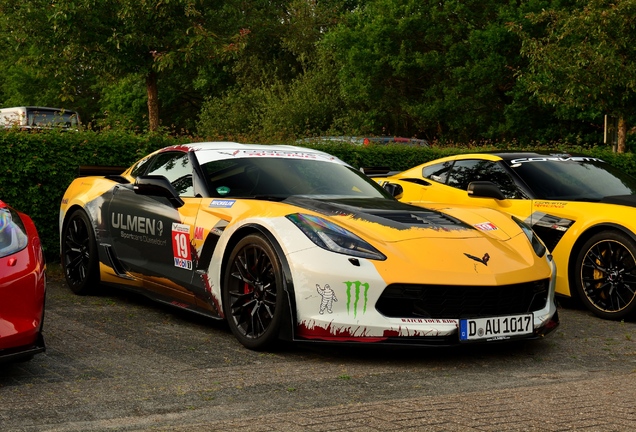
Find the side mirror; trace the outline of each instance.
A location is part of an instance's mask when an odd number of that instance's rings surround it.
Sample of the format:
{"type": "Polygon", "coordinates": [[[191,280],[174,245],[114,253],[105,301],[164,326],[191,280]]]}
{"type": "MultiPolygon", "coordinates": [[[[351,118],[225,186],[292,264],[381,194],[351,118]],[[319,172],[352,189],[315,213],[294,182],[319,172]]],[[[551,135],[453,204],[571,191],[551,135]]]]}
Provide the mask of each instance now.
{"type": "Polygon", "coordinates": [[[499,200],[505,200],[506,198],[499,188],[495,183],[488,181],[476,181],[469,183],[467,190],[469,197],[480,198],[493,198],[499,200]]]}
{"type": "Polygon", "coordinates": [[[175,208],[179,208],[185,204],[172,185],[165,176],[157,175],[149,175],[147,176],[139,176],[136,180],[133,186],[133,189],[136,194],[147,196],[154,196],[167,198],[175,208]]]}
{"type": "Polygon", "coordinates": [[[399,196],[403,193],[403,188],[401,185],[394,183],[387,182],[382,185],[382,186],[390,195],[397,198],[399,196]]]}

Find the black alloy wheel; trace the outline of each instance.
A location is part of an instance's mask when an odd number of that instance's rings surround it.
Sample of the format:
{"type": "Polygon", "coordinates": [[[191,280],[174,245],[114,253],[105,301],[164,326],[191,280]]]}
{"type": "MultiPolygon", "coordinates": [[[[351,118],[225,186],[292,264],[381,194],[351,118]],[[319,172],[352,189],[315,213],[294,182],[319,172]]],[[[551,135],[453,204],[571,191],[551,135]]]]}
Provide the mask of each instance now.
{"type": "Polygon", "coordinates": [[[100,277],[99,276],[99,267],[95,237],[91,223],[86,213],[82,210],[77,210],[71,214],[64,226],[62,234],[62,265],[67,283],[73,292],[80,295],[84,295],[93,293],[98,289],[100,277]]]}
{"type": "Polygon", "coordinates": [[[284,312],[283,307],[283,277],[279,258],[273,247],[261,234],[251,234],[240,240],[233,250],[229,258],[225,273],[223,292],[223,305],[226,318],[234,335],[245,347],[255,350],[262,350],[270,348],[277,342],[284,312]]]}
{"type": "Polygon", "coordinates": [[[576,267],[576,286],[580,298],[588,309],[600,317],[606,319],[620,320],[633,316],[636,309],[636,245],[634,241],[624,234],[613,231],[607,231],[596,234],[586,242],[578,255],[576,267]]]}

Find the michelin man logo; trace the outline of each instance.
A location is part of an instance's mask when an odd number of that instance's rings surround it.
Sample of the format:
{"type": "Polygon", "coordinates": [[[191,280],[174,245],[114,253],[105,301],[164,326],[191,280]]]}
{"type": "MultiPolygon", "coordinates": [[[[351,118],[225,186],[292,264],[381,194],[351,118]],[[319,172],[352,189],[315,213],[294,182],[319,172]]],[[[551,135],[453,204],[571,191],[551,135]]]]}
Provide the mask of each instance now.
{"type": "Polygon", "coordinates": [[[329,284],[325,284],[324,288],[317,284],[317,292],[321,295],[322,299],[319,312],[320,314],[324,314],[325,308],[328,313],[332,314],[332,307],[333,303],[338,301],[334,291],[329,284]]]}

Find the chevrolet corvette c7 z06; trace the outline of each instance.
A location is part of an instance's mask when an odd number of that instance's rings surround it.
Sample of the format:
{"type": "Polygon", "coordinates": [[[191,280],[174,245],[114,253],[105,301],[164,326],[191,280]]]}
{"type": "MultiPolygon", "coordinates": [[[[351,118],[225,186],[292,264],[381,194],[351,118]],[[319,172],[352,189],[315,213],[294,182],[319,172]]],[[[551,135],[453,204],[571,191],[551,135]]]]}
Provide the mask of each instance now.
{"type": "Polygon", "coordinates": [[[504,213],[487,208],[435,206],[423,208],[398,202],[367,176],[328,153],[295,146],[257,145],[221,142],[189,144],[165,148],[150,154],[120,173],[76,178],[63,195],[59,220],[62,264],[69,287],[78,294],[88,294],[99,286],[113,284],[139,292],[156,300],[226,321],[237,339],[249,349],[267,349],[278,340],[429,344],[451,344],[541,337],[557,327],[558,317],[554,300],[554,267],[550,254],[525,223],[504,213]]]}

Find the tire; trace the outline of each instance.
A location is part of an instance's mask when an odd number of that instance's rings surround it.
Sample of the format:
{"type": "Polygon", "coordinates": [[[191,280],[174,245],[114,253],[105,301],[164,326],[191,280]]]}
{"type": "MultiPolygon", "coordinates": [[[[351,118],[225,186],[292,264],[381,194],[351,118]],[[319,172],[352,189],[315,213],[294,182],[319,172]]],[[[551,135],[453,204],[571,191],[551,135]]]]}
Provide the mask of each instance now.
{"type": "Polygon", "coordinates": [[[93,228],[89,218],[83,210],[76,210],[71,215],[64,226],[62,234],[62,246],[61,250],[62,260],[62,265],[67,283],[70,288],[75,294],[82,295],[92,294],[97,292],[100,282],[98,253],[93,228]]]}
{"type": "Polygon", "coordinates": [[[590,238],[583,246],[577,257],[575,275],[575,284],[580,300],[588,309],[601,318],[613,320],[621,320],[633,316],[636,309],[636,243],[629,237],[619,232],[613,231],[603,231],[590,238]]]}
{"type": "Polygon", "coordinates": [[[280,259],[272,246],[261,234],[250,234],[239,241],[230,255],[225,272],[223,288],[223,307],[230,329],[241,344],[250,349],[259,351],[271,348],[277,343],[284,314],[283,276],[280,259]]]}

